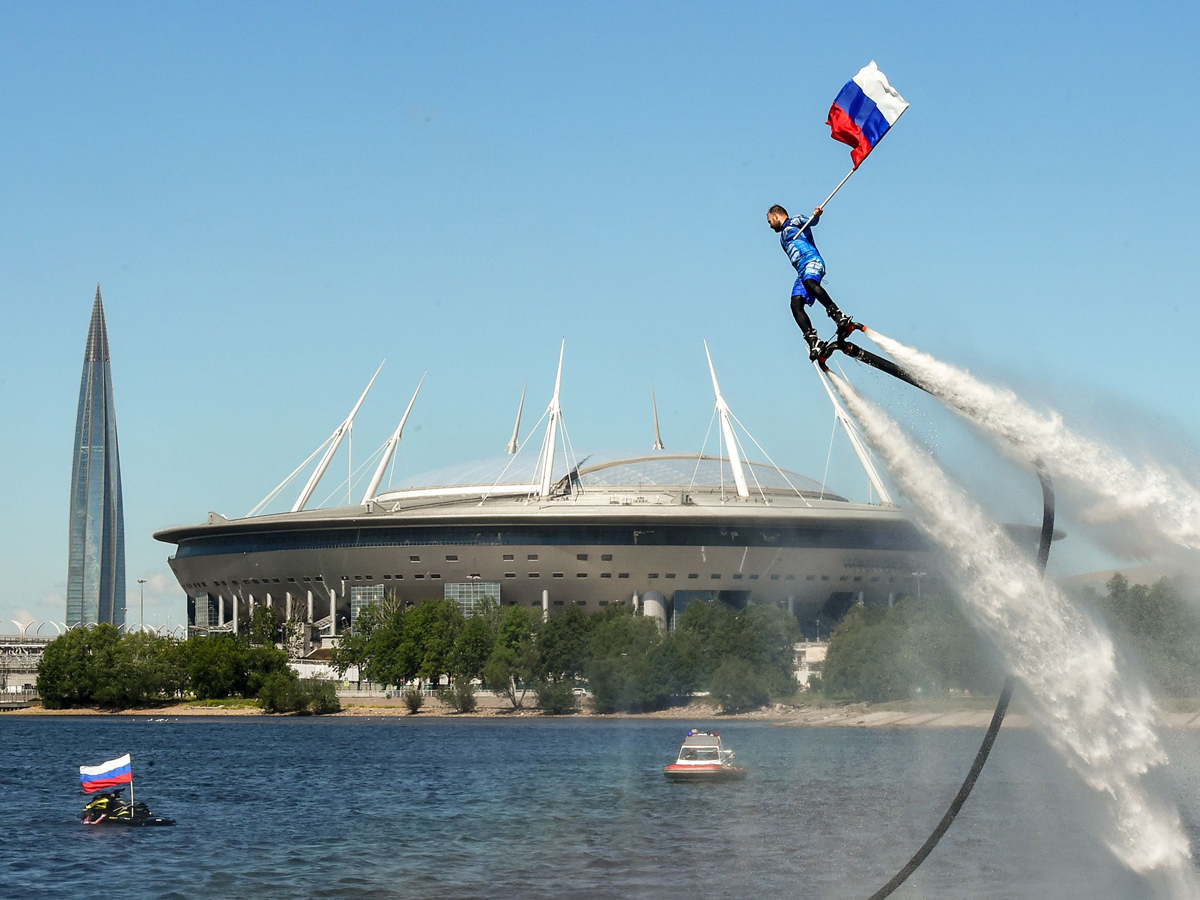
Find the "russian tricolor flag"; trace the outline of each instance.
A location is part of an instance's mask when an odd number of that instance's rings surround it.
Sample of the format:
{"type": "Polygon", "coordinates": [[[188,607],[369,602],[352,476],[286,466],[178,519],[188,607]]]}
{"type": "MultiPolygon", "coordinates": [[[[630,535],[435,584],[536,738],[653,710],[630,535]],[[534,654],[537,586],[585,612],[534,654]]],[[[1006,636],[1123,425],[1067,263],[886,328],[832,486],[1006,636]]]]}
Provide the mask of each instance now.
{"type": "Polygon", "coordinates": [[[833,138],[850,146],[855,170],[909,105],[890,84],[873,60],[858,72],[841,90],[830,109],[827,121],[833,138]]]}
{"type": "Polygon", "coordinates": [[[130,753],[103,763],[97,766],[79,766],[82,788],[85,793],[91,793],[112,788],[120,785],[132,783],[131,760],[130,753]]]}

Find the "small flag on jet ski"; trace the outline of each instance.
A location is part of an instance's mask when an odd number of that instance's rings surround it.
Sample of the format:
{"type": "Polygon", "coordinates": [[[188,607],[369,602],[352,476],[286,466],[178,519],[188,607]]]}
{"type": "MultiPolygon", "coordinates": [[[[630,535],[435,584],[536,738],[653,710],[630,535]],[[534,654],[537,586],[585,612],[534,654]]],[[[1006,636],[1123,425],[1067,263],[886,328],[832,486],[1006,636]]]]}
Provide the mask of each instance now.
{"type": "Polygon", "coordinates": [[[890,84],[873,60],[858,72],[843,88],[831,106],[826,124],[831,127],[831,137],[850,146],[853,165],[856,169],[909,105],[890,84]]]}
{"type": "Polygon", "coordinates": [[[85,793],[90,793],[132,783],[131,758],[128,753],[120,757],[103,763],[97,766],[79,766],[82,788],[85,793]]]}

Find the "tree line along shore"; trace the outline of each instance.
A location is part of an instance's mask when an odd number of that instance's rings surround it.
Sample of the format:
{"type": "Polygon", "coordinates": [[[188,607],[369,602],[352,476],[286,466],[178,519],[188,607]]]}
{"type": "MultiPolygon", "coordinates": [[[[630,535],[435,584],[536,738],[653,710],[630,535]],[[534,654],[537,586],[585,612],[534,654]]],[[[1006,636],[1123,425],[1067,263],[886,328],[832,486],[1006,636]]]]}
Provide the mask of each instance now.
{"type": "MultiPolygon", "coordinates": [[[[525,608],[487,602],[470,618],[451,600],[408,606],[390,597],[359,612],[352,633],[344,635],[329,661],[340,675],[355,669],[361,682],[388,688],[404,711],[465,713],[537,711],[542,714],[688,714],[700,702],[717,715],[745,715],[773,708],[787,719],[798,708],[818,710],[846,705],[993,697],[1004,677],[999,661],[946,591],[926,591],[920,600],[906,596],[892,607],[852,607],[832,632],[824,666],[809,691],[799,692],[794,675],[794,644],[802,637],[797,621],[781,609],[751,604],[739,610],[717,602],[690,604],[670,632],[621,605],[588,615],[574,606],[545,621],[525,608]]],[[[343,708],[333,681],[300,678],[287,662],[288,628],[271,608],[258,607],[243,635],[195,636],[183,642],[147,633],[124,634],[108,625],[70,631],[48,644],[38,670],[38,690],[46,710],[103,710],[158,709],[185,701],[216,712],[233,707],[255,712],[325,714],[343,708]]],[[[1163,704],[1200,696],[1200,614],[1171,581],[1135,586],[1117,574],[1104,592],[1083,598],[1093,613],[1108,622],[1125,670],[1144,677],[1163,704]]],[[[825,714],[810,712],[801,717],[815,723],[825,714]]],[[[846,719],[853,709],[826,718],[846,719]]]]}

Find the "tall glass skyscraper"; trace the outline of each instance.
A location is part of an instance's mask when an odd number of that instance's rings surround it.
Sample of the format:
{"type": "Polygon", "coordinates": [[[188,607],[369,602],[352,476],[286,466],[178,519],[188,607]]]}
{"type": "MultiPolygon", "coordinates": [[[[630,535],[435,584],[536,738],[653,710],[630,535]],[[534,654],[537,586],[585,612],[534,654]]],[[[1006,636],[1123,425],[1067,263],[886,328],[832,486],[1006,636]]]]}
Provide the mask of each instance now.
{"type": "Polygon", "coordinates": [[[123,626],[125,619],[125,554],[122,491],[108,343],[100,289],[98,284],[87,339],[79,399],[72,471],[70,510],[69,563],[67,590],[67,625],[105,623],[123,626]]]}

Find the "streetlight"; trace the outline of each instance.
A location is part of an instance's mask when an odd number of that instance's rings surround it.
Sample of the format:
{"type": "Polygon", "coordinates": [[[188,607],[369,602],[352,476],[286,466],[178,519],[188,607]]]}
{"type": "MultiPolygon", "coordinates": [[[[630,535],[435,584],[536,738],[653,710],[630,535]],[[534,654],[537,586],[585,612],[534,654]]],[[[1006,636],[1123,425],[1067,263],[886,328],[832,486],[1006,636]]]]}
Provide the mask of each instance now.
{"type": "Polygon", "coordinates": [[[140,623],[140,627],[144,632],[144,585],[148,579],[140,578],[136,580],[139,582],[141,604],[140,623]]]}
{"type": "Polygon", "coordinates": [[[920,579],[928,573],[921,572],[913,572],[912,574],[916,579],[917,592],[917,596],[918,602],[921,598],[920,583],[920,579]]]}

